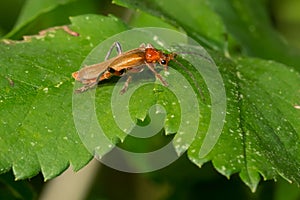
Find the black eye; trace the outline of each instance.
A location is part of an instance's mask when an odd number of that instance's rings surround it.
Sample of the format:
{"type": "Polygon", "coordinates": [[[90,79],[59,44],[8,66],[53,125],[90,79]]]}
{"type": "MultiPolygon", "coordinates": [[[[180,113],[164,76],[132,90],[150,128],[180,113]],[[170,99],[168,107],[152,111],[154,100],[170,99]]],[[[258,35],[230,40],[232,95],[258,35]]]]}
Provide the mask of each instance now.
{"type": "Polygon", "coordinates": [[[124,68],[119,71],[120,75],[122,75],[126,72],[126,68],[124,68]]]}
{"type": "Polygon", "coordinates": [[[161,59],[160,64],[164,65],[168,62],[166,60],[162,60],[161,59]]]}
{"type": "Polygon", "coordinates": [[[109,73],[114,73],[115,71],[113,68],[109,67],[108,67],[107,71],[111,72],[109,73]]]}

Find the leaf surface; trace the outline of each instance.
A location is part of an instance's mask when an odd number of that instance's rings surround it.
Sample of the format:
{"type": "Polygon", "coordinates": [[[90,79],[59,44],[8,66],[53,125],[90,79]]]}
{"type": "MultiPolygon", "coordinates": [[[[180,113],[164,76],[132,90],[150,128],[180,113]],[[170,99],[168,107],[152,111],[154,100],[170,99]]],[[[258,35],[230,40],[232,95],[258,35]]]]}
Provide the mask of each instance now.
{"type": "MultiPolygon", "coordinates": [[[[214,59],[222,76],[225,85],[227,106],[226,113],[226,121],[220,139],[209,155],[202,157],[199,153],[204,141],[204,134],[208,128],[209,121],[205,117],[201,120],[199,133],[189,150],[189,156],[191,160],[200,166],[207,161],[211,160],[218,171],[228,177],[234,173],[239,173],[243,181],[255,192],[261,174],[264,179],[276,179],[279,175],[290,181],[299,183],[299,126],[297,122],[300,118],[299,109],[299,94],[300,80],[297,72],[300,61],[296,51],[284,43],[271,25],[270,20],[263,4],[252,1],[237,1],[233,0],[223,1],[187,1],[183,2],[175,1],[170,2],[146,1],[137,1],[115,0],[118,4],[140,9],[157,16],[183,28],[191,36],[198,41],[203,42],[200,38],[205,38],[210,48],[221,50],[225,45],[222,35],[226,32],[237,41],[230,40],[230,45],[239,45],[244,49],[242,53],[266,59],[276,60],[292,66],[287,66],[275,62],[257,59],[233,57],[229,60],[220,55],[212,53],[214,59]],[[219,41],[218,49],[214,47],[215,41],[219,41]],[[218,33],[209,35],[206,33],[218,33]],[[194,19],[202,19],[198,21],[194,19]]],[[[208,116],[210,111],[202,108],[208,116]]]]}
{"type": "Polygon", "coordinates": [[[1,89],[0,96],[1,118],[0,135],[1,150],[0,155],[1,159],[0,168],[3,173],[12,168],[17,179],[21,179],[34,176],[41,170],[45,178],[48,179],[58,175],[71,164],[76,171],[81,168],[91,159],[91,155],[82,144],[77,134],[73,124],[72,111],[72,82],[71,73],[79,69],[82,61],[94,46],[106,38],[120,31],[125,30],[125,26],[115,18],[109,18],[89,15],[71,18],[72,24],[71,28],[80,34],[79,38],[72,36],[61,30],[48,31],[45,36],[39,36],[27,37],[26,41],[16,42],[7,40],[0,44],[1,52],[0,64],[1,66],[1,89]],[[105,29],[101,27],[110,27],[105,29]]]}
{"type": "MultiPolygon", "coordinates": [[[[76,119],[83,122],[81,128],[88,131],[87,137],[93,137],[96,130],[95,124],[99,122],[108,140],[92,140],[90,152],[95,150],[102,157],[113,147],[109,142],[116,143],[126,140],[127,134],[123,127],[133,122],[138,122],[144,125],[153,123],[167,134],[177,133],[174,137],[175,150],[180,154],[186,150],[188,142],[194,139],[188,150],[188,155],[191,161],[200,166],[210,160],[218,171],[228,177],[237,172],[243,180],[254,192],[262,176],[265,179],[276,179],[280,176],[291,182],[300,183],[299,170],[299,122],[300,76],[297,72],[298,60],[288,53],[286,58],[278,60],[286,64],[293,64],[292,67],[272,61],[243,57],[227,58],[214,50],[210,52],[217,65],[223,80],[226,92],[226,111],[213,113],[212,105],[217,105],[211,89],[206,87],[205,77],[196,72],[197,64],[188,62],[179,58],[179,62],[190,70],[202,89],[207,102],[202,102],[200,96],[196,97],[199,102],[182,112],[180,95],[190,97],[190,93],[186,93],[182,90],[177,93],[172,92],[172,87],[179,88],[186,85],[185,78],[190,84],[194,80],[175,63],[171,66],[179,72],[183,77],[177,79],[173,76],[164,77],[171,83],[168,89],[157,82],[143,86],[134,92],[126,109],[122,106],[125,101],[117,101],[121,105],[113,108],[120,108],[117,116],[111,108],[111,96],[122,88],[121,81],[114,80],[101,84],[92,100],[72,105],[73,80],[70,73],[78,70],[80,66],[102,61],[104,57],[91,50],[112,35],[128,29],[125,25],[115,18],[89,15],[72,18],[72,29],[80,33],[80,37],[74,37],[60,30],[50,31],[44,36],[27,37],[23,42],[5,41],[0,44],[1,55],[0,60],[0,107],[1,111],[0,116],[0,172],[5,172],[12,168],[17,179],[32,177],[41,170],[46,180],[58,175],[71,164],[75,170],[81,169],[92,157],[81,141],[85,138],[79,137],[74,126],[72,112],[86,109],[84,113],[77,112],[76,119]],[[215,134],[206,134],[210,127],[211,117],[216,115],[223,116],[226,112],[225,123],[220,138],[214,147],[214,136],[218,136],[217,128],[215,134]],[[192,126],[186,126],[185,131],[179,131],[180,112],[191,119],[182,123],[200,124],[195,139],[191,133],[192,126]],[[114,121],[119,116],[125,116],[129,120],[114,121]],[[202,147],[213,146],[212,152],[209,147],[203,155],[202,147]],[[98,107],[85,109],[94,104],[98,107]],[[198,106],[200,113],[195,111],[198,106]],[[93,119],[94,113],[98,118],[93,119]],[[205,136],[212,136],[206,140],[205,136]]],[[[276,58],[282,50],[278,51],[281,47],[282,43],[276,41],[277,36],[270,27],[263,27],[258,18],[252,16],[256,14],[261,17],[263,22],[268,23],[263,10],[254,11],[253,5],[249,1],[239,6],[235,1],[214,2],[210,5],[205,1],[176,2],[164,1],[138,1],[116,0],[119,4],[141,9],[162,18],[166,18],[169,23],[182,28],[186,33],[210,48],[221,52],[226,45],[223,35],[227,27],[229,34],[235,38],[238,45],[244,46],[248,54],[263,58],[276,58]],[[220,11],[221,5],[228,6],[233,2],[232,8],[237,8],[234,17],[225,12],[220,11]],[[247,29],[252,23],[255,28],[260,27],[251,33],[249,39],[242,36],[249,33],[247,29]],[[266,47],[270,54],[261,51],[261,44],[267,45],[269,41],[272,45],[266,47]],[[271,33],[271,39],[263,42],[264,32],[271,33]],[[234,23],[230,24],[230,19],[234,19],[234,23]],[[217,10],[217,15],[212,8],[217,10]]],[[[125,51],[138,46],[141,38],[129,38],[133,46],[124,46],[125,51]]],[[[142,145],[133,145],[132,149],[139,151],[142,145]]],[[[82,98],[92,93],[88,92],[76,97],[82,98]]],[[[192,90],[197,91],[197,86],[193,85],[192,90]]],[[[212,130],[220,125],[213,124],[212,130]]],[[[145,79],[153,79],[152,76],[145,79]]]]}

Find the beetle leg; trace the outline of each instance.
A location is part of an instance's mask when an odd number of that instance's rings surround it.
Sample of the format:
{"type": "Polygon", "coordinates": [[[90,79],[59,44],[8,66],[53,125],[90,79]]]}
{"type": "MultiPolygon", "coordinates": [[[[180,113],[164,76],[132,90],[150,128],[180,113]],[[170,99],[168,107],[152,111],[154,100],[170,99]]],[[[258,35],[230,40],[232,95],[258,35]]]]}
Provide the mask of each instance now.
{"type": "Polygon", "coordinates": [[[143,71],[145,66],[143,65],[141,66],[132,68],[127,71],[129,73],[133,73],[131,74],[135,73],[139,73],[143,71]]]}
{"type": "Polygon", "coordinates": [[[76,93],[81,93],[86,91],[94,87],[101,81],[105,79],[109,79],[113,74],[106,70],[102,73],[100,73],[96,79],[92,79],[94,80],[87,83],[82,87],[78,89],[75,90],[76,93]]]}
{"type": "Polygon", "coordinates": [[[105,58],[105,60],[109,60],[108,59],[111,54],[113,49],[116,48],[118,55],[122,54],[122,50],[121,45],[119,42],[114,42],[112,46],[110,48],[105,58]]]}
{"type": "Polygon", "coordinates": [[[131,76],[128,76],[127,80],[125,82],[123,87],[120,92],[121,95],[125,93],[127,91],[128,87],[129,84],[132,78],[131,76]]]}
{"type": "Polygon", "coordinates": [[[155,71],[154,66],[151,62],[151,65],[150,63],[146,63],[147,66],[155,75],[162,83],[164,86],[168,86],[168,84],[162,77],[162,76],[155,71]]]}
{"type": "Polygon", "coordinates": [[[97,82],[92,82],[88,84],[87,84],[82,87],[75,90],[75,93],[81,93],[86,91],[90,89],[91,88],[92,88],[97,85],[97,82]]]}
{"type": "Polygon", "coordinates": [[[167,72],[168,72],[168,65],[165,65],[164,67],[164,71],[167,72]]]}

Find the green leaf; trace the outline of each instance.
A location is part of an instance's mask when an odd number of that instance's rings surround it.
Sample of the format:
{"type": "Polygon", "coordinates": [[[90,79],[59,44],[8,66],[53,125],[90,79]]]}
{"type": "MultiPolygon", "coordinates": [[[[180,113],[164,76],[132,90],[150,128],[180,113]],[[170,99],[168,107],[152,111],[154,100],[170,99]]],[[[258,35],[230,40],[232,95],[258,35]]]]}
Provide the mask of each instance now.
{"type": "MultiPolygon", "coordinates": [[[[201,0],[177,1],[168,1],[170,0],[158,1],[114,0],[118,4],[132,8],[136,8],[165,19],[174,25],[182,27],[186,31],[188,35],[202,44],[220,51],[226,47],[225,34],[234,37],[245,54],[252,56],[279,61],[292,66],[299,71],[300,58],[298,49],[294,49],[286,43],[272,26],[270,19],[267,14],[265,6],[260,2],[250,0],[242,1],[238,0],[214,1],[201,0]]],[[[229,41],[234,50],[236,43],[230,39],[229,41]]]]}
{"type": "MultiPolygon", "coordinates": [[[[299,74],[290,67],[276,62],[250,58],[226,58],[220,53],[226,45],[223,35],[226,31],[221,19],[209,6],[205,1],[186,2],[176,1],[133,1],[117,0],[119,4],[138,8],[163,18],[207,46],[218,51],[211,52],[224,81],[226,92],[226,99],[216,98],[219,90],[212,91],[202,74],[196,71],[197,67],[206,70],[210,70],[208,63],[193,63],[179,56],[178,63],[172,63],[171,75],[178,71],[180,76],[164,76],[170,84],[169,89],[157,82],[143,85],[145,79],[135,80],[130,86],[128,93],[113,100],[120,104],[113,109],[119,109],[117,114],[111,108],[111,97],[115,97],[122,87],[124,79],[115,79],[102,83],[97,90],[91,90],[85,93],[73,96],[73,111],[71,107],[73,82],[71,74],[81,66],[101,62],[111,44],[117,40],[105,40],[115,34],[128,29],[114,17],[102,17],[90,15],[72,18],[72,29],[80,33],[80,37],[74,37],[62,31],[48,31],[45,36],[27,37],[25,41],[17,42],[7,40],[1,43],[0,73],[0,120],[0,172],[5,172],[12,168],[17,179],[32,177],[41,170],[46,180],[56,176],[71,164],[76,171],[84,166],[91,158],[91,152],[103,157],[120,140],[126,142],[128,132],[123,127],[127,125],[135,127],[136,121],[144,126],[155,124],[151,128],[164,130],[166,134],[178,133],[174,137],[173,143],[177,154],[182,154],[191,140],[195,139],[188,151],[189,160],[200,166],[210,160],[220,173],[228,177],[237,172],[243,180],[254,192],[262,176],[265,179],[275,179],[280,176],[291,182],[300,183],[299,162],[299,74]],[[181,103],[177,96],[193,97],[189,91],[172,92],[172,87],[179,88],[186,85],[184,78],[191,84],[194,80],[181,68],[179,62],[191,72],[203,91],[206,102],[191,103],[182,113],[191,120],[185,121],[184,131],[179,130],[181,103]],[[212,107],[227,101],[225,124],[219,140],[215,143],[218,138],[220,124],[210,124],[212,116],[224,116],[226,110],[214,111],[212,107]],[[105,140],[97,135],[98,122],[105,133],[105,140]],[[200,125],[196,137],[192,136],[191,125],[200,125]],[[72,110],[77,131],[83,130],[86,134],[77,135],[72,116],[72,110]],[[106,44],[105,48],[97,45],[104,40],[106,44]],[[124,97],[134,91],[133,95],[129,100],[124,97]],[[142,85],[135,92],[134,87],[142,85]],[[165,107],[157,106],[158,102],[165,107]],[[205,135],[208,130],[212,131],[205,135]]],[[[140,37],[126,37],[119,42],[127,41],[125,50],[135,48],[142,42],[161,43],[168,35],[149,35],[145,33],[140,37]]],[[[234,30],[228,29],[229,33],[236,37],[241,45],[254,51],[250,46],[256,42],[254,37],[250,40],[240,40],[238,30],[239,22],[246,28],[249,21],[238,21],[234,30]]],[[[130,148],[137,152],[144,150],[142,145],[129,142],[130,148]]],[[[152,163],[140,162],[140,167],[147,170],[152,163]]],[[[240,9],[239,15],[233,15],[238,18],[242,16],[252,16],[240,9]]],[[[267,56],[258,48],[255,55],[263,57],[267,56]]],[[[272,34],[272,48],[280,47],[276,42],[272,34]]],[[[173,38],[173,43],[180,43],[180,38],[173,38]]],[[[253,6],[246,6],[248,11],[253,11],[253,6]]],[[[197,91],[197,86],[192,86],[191,91],[197,91]]],[[[153,76],[145,78],[154,81],[153,76]]],[[[296,58],[293,62],[298,66],[298,62],[296,58]]],[[[75,88],[79,87],[80,83],[76,83],[75,88]]],[[[215,78],[216,72],[211,77],[215,78]]]]}
{"type": "MultiPolygon", "coordinates": [[[[201,42],[208,41],[207,45],[220,51],[225,44],[222,40],[222,35],[225,31],[225,24],[229,35],[232,35],[247,54],[267,59],[273,59],[291,65],[290,67],[275,62],[246,58],[240,59],[234,58],[226,59],[221,55],[212,52],[216,61],[225,84],[227,98],[226,121],[220,138],[213,150],[208,156],[201,156],[200,149],[206,144],[203,133],[207,132],[209,121],[204,117],[200,122],[200,129],[195,141],[189,149],[189,156],[192,161],[200,166],[207,161],[211,160],[218,171],[228,177],[234,173],[238,173],[243,180],[254,192],[262,175],[264,179],[275,179],[280,175],[289,181],[299,183],[299,126],[297,122],[299,118],[299,74],[293,71],[291,67],[298,69],[300,61],[296,51],[282,41],[280,37],[272,27],[264,6],[254,1],[237,1],[233,0],[223,1],[159,1],[138,1],[116,0],[118,4],[133,8],[137,8],[165,19],[173,24],[181,27],[191,36],[201,42]],[[219,45],[215,46],[213,41],[220,41],[219,45]],[[209,8],[216,10],[217,14],[209,8]]],[[[206,114],[211,114],[209,109],[202,108],[206,114]]]]}
{"type": "Polygon", "coordinates": [[[25,4],[22,9],[22,10],[13,30],[5,37],[10,37],[15,34],[23,27],[29,23],[40,15],[44,13],[48,12],[54,9],[60,5],[68,3],[73,1],[75,0],[62,0],[64,1],[56,0],[47,0],[43,1],[33,0],[27,0],[25,4]]]}
{"type": "Polygon", "coordinates": [[[203,138],[198,136],[189,150],[189,156],[191,160],[200,166],[209,160],[212,160],[215,167],[218,171],[228,177],[232,174],[238,172],[242,180],[254,191],[255,191],[260,179],[261,174],[265,180],[270,179],[276,179],[280,175],[290,182],[296,182],[298,185],[300,180],[299,173],[299,168],[300,164],[299,155],[299,125],[298,120],[300,116],[299,111],[295,105],[299,105],[300,96],[299,91],[300,84],[299,79],[299,74],[283,65],[275,62],[267,61],[256,59],[243,58],[238,60],[237,67],[228,67],[233,65],[222,60],[219,64],[227,92],[227,112],[225,125],[219,141],[211,153],[206,158],[199,158],[198,154],[203,138]]]}
{"type": "Polygon", "coordinates": [[[177,30],[176,27],[175,27],[161,19],[161,18],[145,13],[146,12],[137,11],[132,18],[129,23],[131,26],[136,27],[148,27],[146,26],[153,27],[161,27],[170,29],[174,29],[177,30]]]}
{"type": "MultiPolygon", "coordinates": [[[[299,74],[288,68],[283,65],[268,61],[268,62],[259,60],[245,59],[240,62],[238,68],[241,72],[241,92],[246,98],[242,102],[241,118],[244,127],[243,131],[246,137],[246,151],[250,159],[247,159],[247,165],[254,169],[248,171],[259,171],[265,179],[276,178],[278,174],[290,182],[295,182],[299,184],[300,177],[299,168],[300,165],[299,154],[300,147],[298,142],[299,138],[300,128],[298,121],[300,114],[298,109],[294,106],[299,104],[300,94],[299,95],[300,79],[299,74]],[[255,88],[261,88],[258,90],[252,90],[255,88]],[[256,158],[254,162],[251,158],[256,158]],[[247,139],[250,136],[251,140],[247,139]]],[[[240,173],[241,178],[245,181],[252,182],[248,172],[240,173]]]]}
{"type": "Polygon", "coordinates": [[[267,12],[267,5],[263,5],[263,1],[243,0],[245,1],[235,0],[226,0],[222,1],[216,0],[206,2],[211,5],[211,7],[215,9],[222,19],[228,31],[241,45],[242,50],[248,55],[265,59],[274,60],[284,63],[291,66],[300,71],[300,58],[299,49],[296,49],[286,43],[273,26],[269,15],[267,12]]]}
{"type": "Polygon", "coordinates": [[[24,5],[21,11],[17,21],[14,27],[5,37],[6,38],[20,39],[22,36],[27,35],[33,34],[49,27],[62,25],[69,22],[69,16],[74,16],[86,13],[96,13],[96,6],[94,0],[47,0],[43,1],[35,0],[27,0],[24,5]]]}
{"type": "Polygon", "coordinates": [[[187,34],[202,44],[211,48],[221,50],[224,48],[224,43],[225,37],[224,38],[225,28],[221,20],[205,1],[194,0],[184,1],[176,0],[178,1],[168,0],[161,1],[157,0],[148,0],[144,1],[134,0],[114,0],[113,2],[123,6],[142,10],[158,17],[162,18],[166,20],[173,25],[178,27],[182,27],[187,34]]]}
{"type": "Polygon", "coordinates": [[[57,30],[47,32],[44,36],[27,37],[25,41],[17,42],[7,40],[0,43],[1,54],[0,63],[0,75],[1,79],[0,100],[1,117],[0,128],[0,144],[1,148],[0,155],[0,170],[2,173],[12,168],[15,175],[16,179],[22,179],[36,175],[41,170],[46,180],[59,174],[71,164],[74,170],[79,170],[91,159],[91,155],[82,144],[77,134],[73,124],[72,115],[72,82],[71,73],[78,69],[82,61],[95,45],[102,41],[106,38],[118,32],[125,30],[125,26],[115,18],[111,17],[103,17],[91,15],[71,18],[72,24],[71,28],[80,33],[79,37],[72,36],[63,31],[57,30]]]}

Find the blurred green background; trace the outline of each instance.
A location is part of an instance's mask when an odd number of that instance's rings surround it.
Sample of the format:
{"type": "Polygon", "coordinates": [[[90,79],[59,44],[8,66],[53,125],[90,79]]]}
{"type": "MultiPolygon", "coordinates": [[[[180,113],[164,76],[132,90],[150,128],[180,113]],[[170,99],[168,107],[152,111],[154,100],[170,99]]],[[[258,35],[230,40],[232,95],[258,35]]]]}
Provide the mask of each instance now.
{"type": "MultiPolygon", "coordinates": [[[[66,5],[62,5],[56,9],[39,17],[39,19],[33,24],[27,32],[27,34],[33,34],[42,29],[50,26],[54,26],[69,23],[68,16],[72,16],[89,13],[106,14],[112,14],[121,18],[127,22],[134,21],[134,16],[133,11],[114,5],[108,0],[77,0],[70,4],[66,5]]],[[[300,11],[299,13],[300,5],[300,0],[288,0],[284,1],[276,0],[263,0],[268,6],[269,12],[274,26],[282,35],[287,41],[293,45],[300,47],[300,11]]],[[[14,0],[6,1],[2,0],[0,3],[0,36],[4,36],[13,29],[17,22],[22,8],[26,0],[14,0]]]]}
{"type": "MultiPolygon", "coordinates": [[[[101,165],[95,172],[93,183],[87,192],[87,199],[256,199],[295,200],[300,199],[300,190],[297,186],[291,185],[283,180],[261,182],[256,193],[252,193],[246,185],[239,179],[238,175],[234,175],[229,180],[215,171],[211,164],[207,164],[200,170],[184,156],[173,165],[168,167],[160,171],[142,175],[119,172],[101,165]]],[[[2,0],[0,3],[0,37],[8,37],[14,39],[21,39],[23,34],[37,34],[39,31],[48,27],[61,25],[70,23],[68,17],[87,13],[108,14],[112,14],[123,19],[126,23],[134,24],[137,17],[144,17],[148,24],[156,25],[163,22],[155,21],[151,21],[151,17],[114,5],[108,0],[78,0],[66,5],[62,5],[50,12],[46,11],[35,20],[27,26],[12,34],[11,30],[18,25],[18,17],[22,15],[21,10],[26,1],[24,0],[14,0],[6,1],[2,0]]],[[[286,41],[295,46],[300,47],[300,0],[265,0],[274,26],[286,41]]],[[[48,186],[43,181],[42,175],[37,176],[27,181],[22,181],[14,182],[14,176],[10,173],[0,175],[0,199],[38,199],[44,186],[48,186]]]]}

